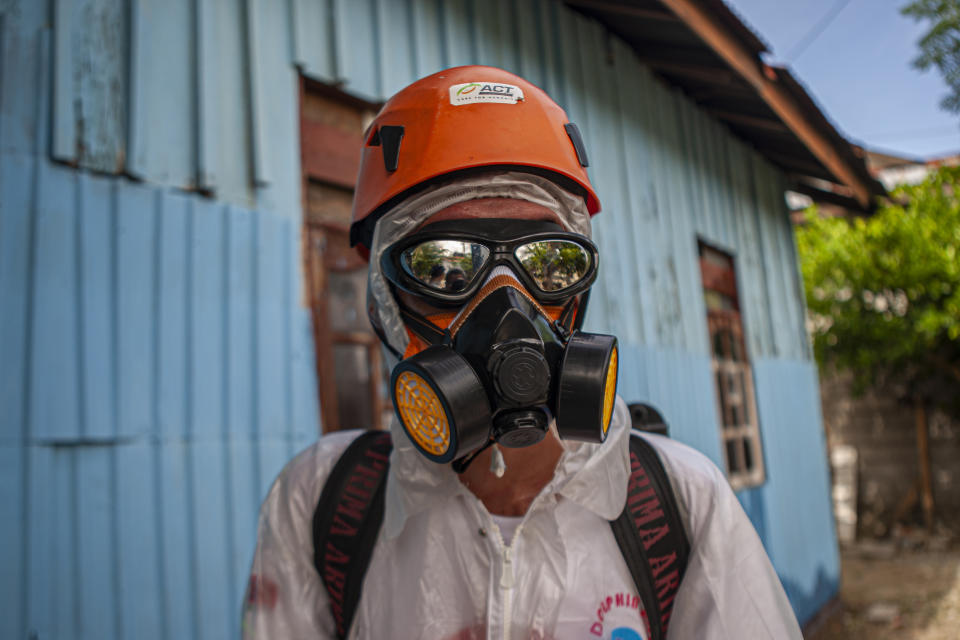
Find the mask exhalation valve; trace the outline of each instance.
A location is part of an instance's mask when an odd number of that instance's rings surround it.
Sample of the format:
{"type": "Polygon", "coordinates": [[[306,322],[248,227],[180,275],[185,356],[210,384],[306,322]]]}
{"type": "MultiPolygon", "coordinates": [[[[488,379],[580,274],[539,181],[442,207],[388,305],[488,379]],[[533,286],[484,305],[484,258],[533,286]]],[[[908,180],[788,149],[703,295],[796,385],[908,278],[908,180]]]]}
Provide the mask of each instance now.
{"type": "Polygon", "coordinates": [[[551,378],[549,366],[543,354],[538,350],[522,344],[509,344],[503,347],[495,348],[488,365],[496,390],[501,397],[520,406],[527,406],[546,402],[551,378]]]}
{"type": "Polygon", "coordinates": [[[548,420],[544,411],[539,409],[526,409],[522,410],[507,411],[500,413],[494,420],[494,437],[498,444],[511,448],[518,448],[530,446],[541,441],[546,434],[548,426],[548,420]]]}

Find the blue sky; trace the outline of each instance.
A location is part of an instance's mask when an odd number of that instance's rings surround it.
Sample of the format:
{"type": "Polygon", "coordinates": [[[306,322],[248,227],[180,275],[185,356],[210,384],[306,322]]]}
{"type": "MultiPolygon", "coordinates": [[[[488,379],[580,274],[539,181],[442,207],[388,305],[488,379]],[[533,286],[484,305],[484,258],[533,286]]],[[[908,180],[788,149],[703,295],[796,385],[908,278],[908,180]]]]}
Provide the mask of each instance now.
{"type": "Polygon", "coordinates": [[[900,15],[899,10],[909,0],[724,0],[767,44],[769,63],[789,66],[840,132],[850,140],[871,149],[899,153],[910,157],[929,158],[960,152],[960,115],[949,114],[937,105],[947,91],[946,84],[935,70],[922,73],[910,66],[918,51],[917,42],[930,26],[900,15]],[[819,31],[819,36],[799,53],[797,46],[818,22],[842,5],[836,16],[819,31]]]}

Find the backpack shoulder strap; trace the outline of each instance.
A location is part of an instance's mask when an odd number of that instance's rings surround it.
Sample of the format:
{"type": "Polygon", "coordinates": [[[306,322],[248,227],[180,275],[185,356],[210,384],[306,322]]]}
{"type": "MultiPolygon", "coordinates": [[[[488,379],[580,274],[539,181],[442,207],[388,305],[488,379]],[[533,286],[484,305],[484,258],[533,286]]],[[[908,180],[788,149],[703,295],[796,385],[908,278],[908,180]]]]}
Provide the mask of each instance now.
{"type": "Polygon", "coordinates": [[[673,604],[686,567],[689,555],[689,546],[671,485],[659,456],[650,444],[640,435],[630,435],[630,473],[626,506],[620,516],[610,524],[645,608],[651,640],[663,640],[666,635],[673,604]]]}
{"type": "Polygon", "coordinates": [[[344,639],[348,635],[360,596],[364,578],[383,519],[385,484],[392,444],[389,432],[369,431],[362,434],[349,445],[332,470],[324,486],[313,516],[314,564],[327,591],[338,638],[344,639]]]}

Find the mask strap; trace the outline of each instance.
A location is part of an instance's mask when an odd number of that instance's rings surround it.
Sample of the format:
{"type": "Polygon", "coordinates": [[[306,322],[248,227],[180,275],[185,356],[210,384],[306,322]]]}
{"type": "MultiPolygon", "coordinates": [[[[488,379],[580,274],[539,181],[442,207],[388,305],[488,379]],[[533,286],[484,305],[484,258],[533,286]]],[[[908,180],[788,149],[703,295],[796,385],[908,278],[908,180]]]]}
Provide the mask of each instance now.
{"type": "Polygon", "coordinates": [[[580,330],[584,322],[587,305],[590,295],[590,289],[588,289],[579,296],[579,303],[577,306],[577,311],[573,320],[573,325],[571,329],[580,330]]]}
{"type": "Polygon", "coordinates": [[[560,314],[554,323],[554,327],[565,339],[571,334],[573,327],[573,323],[576,311],[579,307],[577,303],[580,296],[572,296],[565,304],[560,314]]]}
{"type": "Polygon", "coordinates": [[[462,474],[479,455],[496,442],[491,438],[486,444],[476,451],[469,455],[457,459],[452,462],[451,466],[455,473],[462,474]]]}
{"type": "Polygon", "coordinates": [[[397,297],[396,299],[400,312],[400,314],[407,326],[422,339],[432,345],[452,345],[452,336],[449,330],[440,328],[425,317],[417,312],[409,308],[397,297]]]}

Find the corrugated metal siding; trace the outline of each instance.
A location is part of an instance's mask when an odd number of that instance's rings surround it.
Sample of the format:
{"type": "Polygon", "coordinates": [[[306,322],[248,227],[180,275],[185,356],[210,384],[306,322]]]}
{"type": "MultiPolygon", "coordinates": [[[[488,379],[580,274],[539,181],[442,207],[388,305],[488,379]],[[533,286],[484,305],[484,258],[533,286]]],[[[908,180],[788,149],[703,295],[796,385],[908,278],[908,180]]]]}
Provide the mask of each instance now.
{"type": "Polygon", "coordinates": [[[754,362],[756,387],[761,424],[769,426],[765,432],[764,449],[769,479],[763,486],[741,493],[741,501],[762,536],[771,559],[779,574],[798,617],[803,621],[814,615],[839,588],[840,569],[833,515],[829,507],[830,479],[826,466],[827,446],[823,429],[810,427],[822,423],[820,403],[814,398],[818,393],[818,379],[815,367],[809,363],[777,359],[761,359],[754,362]]]}
{"type": "Polygon", "coordinates": [[[21,487],[8,507],[13,510],[3,529],[4,580],[1,593],[10,603],[29,593],[27,617],[0,621],[2,637],[26,637],[28,629],[44,637],[164,637],[171,627],[171,636],[210,638],[237,634],[239,603],[249,560],[259,499],[286,460],[317,436],[308,318],[297,302],[295,264],[297,230],[290,220],[50,165],[44,159],[2,156],[0,182],[5,204],[0,214],[4,247],[23,246],[18,266],[5,261],[1,272],[7,282],[12,267],[21,270],[22,283],[5,293],[2,349],[4,354],[4,473],[11,486],[21,487]]]}
{"type": "Polygon", "coordinates": [[[426,73],[457,63],[485,63],[516,70],[554,94],[584,131],[593,164],[590,170],[606,208],[597,222],[597,235],[606,253],[604,285],[595,294],[593,319],[633,317],[636,321],[617,323],[623,339],[640,344],[707,352],[695,252],[697,236],[736,254],[752,355],[808,360],[791,233],[782,199],[783,176],[679,94],[653,79],[621,41],[609,37],[598,25],[549,0],[513,1],[292,0],[287,3],[241,0],[196,3],[137,0],[124,13],[121,0],[57,0],[53,13],[55,47],[54,154],[60,147],[72,151],[61,158],[107,172],[127,150],[125,170],[152,183],[212,191],[220,199],[265,209],[297,219],[299,206],[296,69],[374,102],[426,73]],[[97,63],[110,80],[109,87],[93,84],[87,64],[97,63]],[[129,74],[113,71],[125,66],[115,50],[125,42],[131,47],[129,74]],[[116,127],[129,110],[128,134],[116,127]],[[628,269],[630,261],[645,260],[644,269],[628,269]],[[97,115],[90,124],[83,114],[97,115]]]}
{"type": "Polygon", "coordinates": [[[791,232],[782,197],[783,176],[678,93],[653,78],[622,42],[554,0],[361,0],[220,0],[205,2],[146,0],[3,0],[0,5],[0,278],[4,299],[0,323],[0,394],[4,415],[0,438],[4,570],[0,590],[12,613],[0,621],[1,636],[136,637],[223,637],[234,633],[258,500],[283,461],[316,433],[313,367],[306,312],[300,307],[299,240],[300,209],[297,71],[375,101],[421,76],[456,63],[488,63],[520,72],[558,98],[584,133],[604,211],[594,222],[604,261],[587,324],[622,338],[622,396],[649,400],[664,411],[676,437],[722,461],[695,243],[699,238],[734,253],[757,386],[769,481],[764,487],[740,495],[762,534],[801,618],[836,585],[837,569],[813,369],[803,328],[803,310],[791,232]],[[95,176],[48,163],[48,156],[97,172],[125,173],[145,182],[95,176]]]}
{"type": "MultiPolygon", "coordinates": [[[[0,638],[235,637],[239,634],[239,607],[253,543],[259,500],[285,461],[317,436],[317,417],[308,314],[299,304],[299,224],[294,218],[217,202],[162,187],[84,173],[49,163],[46,150],[54,150],[50,123],[56,37],[43,3],[5,3],[0,20],[0,285],[4,295],[0,326],[0,407],[0,483],[3,487],[0,596],[8,605],[0,622],[0,638]]],[[[111,6],[75,3],[71,10],[104,19],[111,6]]],[[[148,154],[146,166],[182,167],[183,159],[148,154]]],[[[154,104],[151,135],[159,141],[165,129],[161,106],[154,104]]],[[[166,104],[174,108],[184,102],[172,77],[166,104]]],[[[109,143],[84,161],[108,158],[109,143]]],[[[181,144],[176,132],[169,132],[168,152],[181,144]]],[[[108,140],[110,129],[100,127],[97,139],[108,140]]],[[[175,23],[183,16],[163,14],[175,23]]]]}

